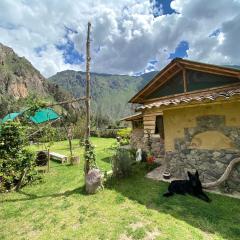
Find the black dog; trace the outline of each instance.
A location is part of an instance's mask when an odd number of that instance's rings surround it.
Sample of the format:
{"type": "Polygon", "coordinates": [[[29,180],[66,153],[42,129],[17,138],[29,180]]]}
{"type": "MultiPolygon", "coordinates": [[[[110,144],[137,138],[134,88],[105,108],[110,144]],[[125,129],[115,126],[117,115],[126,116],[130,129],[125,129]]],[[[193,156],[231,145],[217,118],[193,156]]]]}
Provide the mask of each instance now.
{"type": "Polygon", "coordinates": [[[203,191],[202,189],[202,185],[199,179],[199,175],[197,170],[195,174],[191,174],[190,172],[186,172],[188,173],[189,180],[176,180],[171,182],[168,188],[168,192],[163,195],[163,196],[168,197],[174,195],[174,193],[179,194],[185,195],[186,193],[199,198],[207,202],[209,202],[211,201],[208,197],[203,191]]]}

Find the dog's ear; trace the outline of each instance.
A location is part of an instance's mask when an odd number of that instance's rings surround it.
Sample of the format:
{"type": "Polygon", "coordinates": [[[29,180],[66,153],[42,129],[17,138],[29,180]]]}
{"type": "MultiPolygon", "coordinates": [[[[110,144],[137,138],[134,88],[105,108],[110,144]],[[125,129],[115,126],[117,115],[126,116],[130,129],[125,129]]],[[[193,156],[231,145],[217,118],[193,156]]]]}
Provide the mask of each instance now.
{"type": "Polygon", "coordinates": [[[192,176],[192,175],[188,170],[187,173],[190,180],[192,176]]]}
{"type": "Polygon", "coordinates": [[[197,170],[196,171],[195,175],[198,179],[199,178],[199,174],[197,170]]]}

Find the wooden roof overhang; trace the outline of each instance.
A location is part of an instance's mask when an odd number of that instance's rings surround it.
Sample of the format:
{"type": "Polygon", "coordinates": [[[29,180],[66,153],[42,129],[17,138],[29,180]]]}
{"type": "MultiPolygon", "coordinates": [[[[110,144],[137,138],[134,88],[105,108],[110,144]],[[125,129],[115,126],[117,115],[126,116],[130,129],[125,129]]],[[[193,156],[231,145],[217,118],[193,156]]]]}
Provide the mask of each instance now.
{"type": "Polygon", "coordinates": [[[143,117],[142,113],[138,113],[133,115],[120,119],[120,121],[138,121],[142,119],[143,119],[143,117]]]}
{"type": "MultiPolygon", "coordinates": [[[[187,93],[186,78],[186,69],[194,70],[209,73],[231,77],[234,77],[240,79],[240,70],[232,68],[220,66],[209,64],[192,61],[179,58],[176,58],[173,60],[156,75],[149,83],[132,98],[129,102],[132,103],[140,103],[142,104],[153,100],[154,99],[146,100],[145,97],[152,93],[155,89],[160,87],[176,74],[181,71],[183,72],[183,81],[185,94],[189,94],[187,93]]],[[[174,95],[170,95],[172,96],[162,97],[165,98],[170,98],[174,95]]],[[[205,89],[200,91],[203,92],[207,90],[205,89]]],[[[208,90],[211,91],[211,89],[208,90]]],[[[163,98],[158,98],[161,99],[163,98]]]]}

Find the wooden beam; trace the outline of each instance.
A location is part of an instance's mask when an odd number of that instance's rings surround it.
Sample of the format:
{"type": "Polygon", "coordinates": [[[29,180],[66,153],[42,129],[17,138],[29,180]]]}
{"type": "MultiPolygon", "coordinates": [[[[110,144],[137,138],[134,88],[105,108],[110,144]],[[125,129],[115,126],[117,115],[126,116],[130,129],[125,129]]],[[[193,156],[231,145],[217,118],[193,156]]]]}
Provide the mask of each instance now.
{"type": "Polygon", "coordinates": [[[221,70],[217,71],[216,69],[206,67],[196,66],[197,67],[193,66],[186,66],[187,69],[193,70],[201,72],[213,74],[223,76],[231,77],[236,78],[238,78],[238,74],[234,73],[233,73],[230,71],[225,71],[221,70]]]}
{"type": "Polygon", "coordinates": [[[86,97],[81,97],[79,98],[68,100],[62,102],[51,104],[45,106],[47,107],[51,107],[59,105],[69,104],[74,102],[83,101],[81,100],[86,100],[86,97]]]}
{"type": "Polygon", "coordinates": [[[222,66],[214,65],[206,63],[197,62],[184,59],[179,59],[178,62],[182,64],[184,67],[188,68],[192,68],[196,70],[197,69],[202,69],[204,72],[205,68],[207,70],[221,72],[229,73],[235,76],[239,74],[240,70],[238,69],[231,68],[222,66]]]}
{"type": "Polygon", "coordinates": [[[183,79],[184,91],[186,94],[187,90],[187,82],[186,69],[183,68],[182,73],[183,71],[183,79]]]}
{"type": "Polygon", "coordinates": [[[155,121],[149,122],[144,121],[144,125],[145,127],[148,126],[150,128],[155,127],[155,122],[157,121],[153,120],[155,121]]]}

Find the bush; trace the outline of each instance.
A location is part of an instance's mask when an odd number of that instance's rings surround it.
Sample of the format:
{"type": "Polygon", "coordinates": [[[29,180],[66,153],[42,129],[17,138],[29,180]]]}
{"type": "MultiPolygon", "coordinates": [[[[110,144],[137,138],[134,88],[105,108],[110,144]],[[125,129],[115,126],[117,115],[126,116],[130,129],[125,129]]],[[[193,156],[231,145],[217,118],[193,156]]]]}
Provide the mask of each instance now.
{"type": "Polygon", "coordinates": [[[0,157],[1,155],[0,164],[0,191],[10,190],[21,184],[24,185],[34,180],[36,173],[34,169],[35,167],[35,157],[34,153],[29,150],[25,149],[27,142],[25,130],[20,123],[11,121],[7,121],[7,122],[1,125],[0,136],[0,157]]]}
{"type": "Polygon", "coordinates": [[[46,166],[48,161],[48,156],[46,152],[42,151],[38,152],[38,153],[36,157],[36,165],[39,166],[46,166]]]}
{"type": "Polygon", "coordinates": [[[86,125],[85,120],[82,120],[78,121],[75,125],[74,123],[73,132],[73,138],[84,139],[85,134],[86,130],[86,125]]]}
{"type": "Polygon", "coordinates": [[[113,172],[113,176],[118,177],[126,177],[130,175],[132,171],[132,166],[135,161],[135,157],[133,152],[131,149],[127,149],[122,147],[118,147],[116,151],[116,155],[113,158],[112,164],[113,172]]]}
{"type": "Polygon", "coordinates": [[[120,145],[122,146],[131,144],[130,143],[130,136],[132,129],[130,128],[126,128],[118,130],[119,131],[117,133],[118,137],[120,137],[120,145]]]}
{"type": "Polygon", "coordinates": [[[116,138],[117,136],[118,129],[100,129],[92,131],[91,132],[91,136],[99,137],[108,138],[116,138]]]}
{"type": "Polygon", "coordinates": [[[130,135],[132,130],[131,128],[124,128],[119,130],[118,129],[117,135],[122,138],[125,139],[130,139],[130,135]]]}

